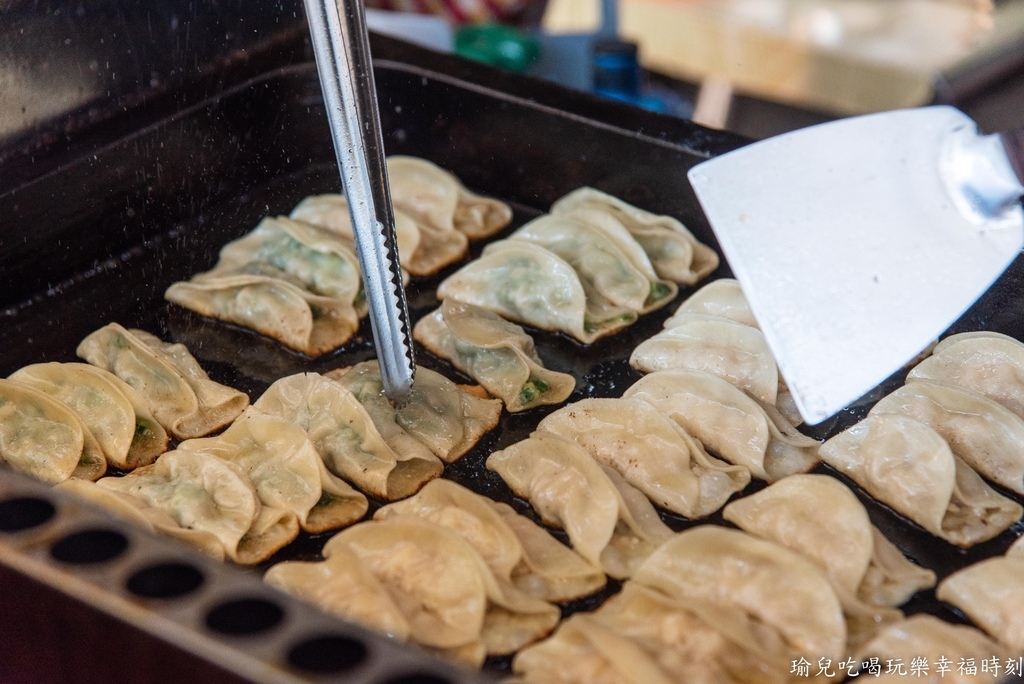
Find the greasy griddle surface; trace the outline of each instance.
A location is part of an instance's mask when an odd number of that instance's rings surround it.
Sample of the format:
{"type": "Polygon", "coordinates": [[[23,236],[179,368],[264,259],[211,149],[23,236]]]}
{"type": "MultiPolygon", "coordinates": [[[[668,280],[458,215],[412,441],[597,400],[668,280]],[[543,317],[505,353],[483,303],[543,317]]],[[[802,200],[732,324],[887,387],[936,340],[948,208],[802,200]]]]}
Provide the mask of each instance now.
{"type": "MultiPolygon", "coordinates": [[[[368,322],[364,321],[356,337],[340,349],[314,360],[291,351],[274,341],[236,326],[214,321],[167,303],[162,296],[168,284],[212,267],[221,246],[251,230],[263,216],[286,214],[306,195],[337,190],[337,172],[333,163],[320,159],[280,173],[209,203],[200,203],[187,219],[148,233],[147,239],[39,291],[34,297],[0,312],[0,372],[5,376],[23,365],[48,361],[76,361],[75,346],[85,334],[111,321],[151,331],[164,339],[185,343],[215,380],[245,391],[254,401],[275,379],[301,371],[323,372],[373,358],[368,322]]],[[[587,347],[563,335],[532,330],[540,356],[547,367],[574,375],[578,383],[569,401],[590,397],[617,397],[641,376],[628,366],[628,356],[639,342],[654,334],[683,299],[695,290],[683,288],[678,298],[663,310],[645,316],[625,331],[587,347]]],[[[865,504],[873,522],[912,560],[935,571],[940,578],[975,561],[1004,552],[1021,533],[1020,523],[995,539],[965,551],[939,540],[863,494],[852,482],[847,481],[865,504]]],[[[539,520],[527,503],[513,496],[501,479],[483,466],[489,453],[527,437],[540,420],[558,407],[542,407],[517,414],[503,413],[500,424],[457,463],[446,466],[444,476],[539,520]]],[[[1024,322],[1023,269],[1019,260],[985,297],[955,326],[955,330],[991,329],[1020,338],[1024,322]]],[[[514,223],[495,240],[547,209],[550,200],[573,188],[550,181],[556,189],[532,203],[479,185],[473,175],[454,168],[469,187],[510,201],[514,209],[514,223]]],[[[436,284],[466,261],[460,262],[432,278],[413,278],[407,290],[413,322],[437,307],[436,284]]],[[[873,402],[903,382],[899,373],[846,412],[809,433],[826,438],[863,416],[873,402]]],[[[284,560],[316,560],[329,534],[303,535],[256,570],[284,560]]],[[[916,596],[904,609],[908,613],[927,612],[953,622],[966,622],[957,611],[937,601],[929,590],[916,596]]],[[[472,381],[417,345],[417,362],[458,381],[472,381]]],[[[562,606],[565,614],[594,607],[622,586],[613,580],[603,592],[562,606]]],[[[669,526],[679,531],[697,523],[663,511],[662,516],[669,526]]],[[[657,195],[678,189],[652,187],[652,209],[667,205],[657,195]]],[[[509,658],[489,660],[487,670],[507,671],[509,658]]],[[[477,257],[484,243],[473,243],[468,259],[477,257]]],[[[744,496],[765,486],[755,481],[743,492],[744,496]]],[[[727,525],[718,513],[704,522],[727,525]]],[[[515,164],[515,160],[495,157],[494,164],[515,164]]],[[[711,241],[700,224],[694,230],[706,241],[711,241]]],[[[535,173],[554,173],[560,166],[556,163],[547,171],[539,167],[535,173]]],[[[691,200],[683,199],[691,216],[696,210],[691,200]]],[[[724,265],[712,277],[729,275],[724,265]]],[[[816,470],[837,476],[825,465],[816,470]]],[[[180,168],[164,172],[188,173],[190,169],[180,168]]],[[[381,504],[371,501],[370,515],[381,504]]],[[[566,542],[563,531],[551,531],[566,542]]]]}

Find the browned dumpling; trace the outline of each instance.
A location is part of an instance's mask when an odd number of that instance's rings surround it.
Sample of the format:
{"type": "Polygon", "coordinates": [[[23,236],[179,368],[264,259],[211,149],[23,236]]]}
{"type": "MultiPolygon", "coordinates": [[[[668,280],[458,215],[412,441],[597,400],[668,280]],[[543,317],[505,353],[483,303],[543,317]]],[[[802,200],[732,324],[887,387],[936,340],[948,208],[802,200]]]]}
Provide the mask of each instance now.
{"type": "Polygon", "coordinates": [[[164,342],[155,336],[142,330],[128,330],[114,322],[88,335],[78,346],[76,354],[93,365],[109,371],[132,387],[142,398],[160,425],[177,439],[188,439],[207,435],[229,425],[249,404],[248,396],[239,391],[212,381],[184,345],[164,342]]]}
{"type": "Polygon", "coordinates": [[[507,505],[495,502],[448,480],[438,479],[429,483],[417,494],[405,500],[384,506],[375,513],[375,519],[387,519],[397,516],[413,516],[451,529],[471,544],[480,554],[497,578],[510,583],[531,596],[550,602],[567,601],[591,594],[605,585],[606,579],[602,571],[556,540],[545,530],[507,505]]]}
{"type": "Polygon", "coordinates": [[[168,435],[152,414],[143,398],[130,386],[108,371],[87,364],[52,362],[27,366],[15,372],[9,378],[30,386],[52,397],[72,409],[97,440],[109,465],[124,470],[128,470],[151,463],[168,448],[168,435]]]}
{"type": "Polygon", "coordinates": [[[865,508],[848,488],[836,479],[825,475],[797,474],[783,479],[756,493],[734,501],[723,510],[724,518],[751,534],[776,542],[808,558],[824,569],[835,584],[871,604],[894,607],[904,604],[915,592],[935,586],[935,573],[912,564],[871,522],[865,508]]]}
{"type": "Polygon", "coordinates": [[[994,537],[1020,519],[1024,508],[991,489],[969,466],[953,454],[944,439],[927,425],[905,415],[880,413],[869,416],[828,441],[821,447],[820,454],[824,461],[855,481],[871,495],[912,520],[933,534],[959,546],[968,547],[994,537]]]}
{"type": "Polygon", "coordinates": [[[599,464],[579,444],[539,429],[529,438],[490,455],[486,468],[497,472],[515,493],[529,501],[545,523],[565,529],[576,552],[614,578],[628,578],[651,552],[672,535],[671,530],[661,521],[652,505],[642,493],[627,482],[616,470],[599,464]]]}
{"type": "Polygon", "coordinates": [[[481,307],[453,300],[446,299],[440,308],[420,320],[414,328],[414,337],[432,353],[448,360],[458,369],[468,374],[492,395],[503,400],[508,411],[516,412],[542,405],[561,403],[566,400],[575,387],[575,379],[570,375],[546,369],[535,351],[533,338],[520,327],[481,307]]]}
{"type": "Polygon", "coordinates": [[[107,465],[101,446],[89,429],[72,409],[41,391],[16,381],[0,379],[0,462],[47,482],[56,483],[72,478],[95,480],[105,473],[107,465]]]}

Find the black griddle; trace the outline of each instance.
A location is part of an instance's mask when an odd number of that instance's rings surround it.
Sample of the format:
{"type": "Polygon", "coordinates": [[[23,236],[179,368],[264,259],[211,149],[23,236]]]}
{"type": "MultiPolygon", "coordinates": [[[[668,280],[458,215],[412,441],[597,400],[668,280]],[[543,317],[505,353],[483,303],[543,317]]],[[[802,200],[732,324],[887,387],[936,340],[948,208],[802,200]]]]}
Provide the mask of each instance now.
{"type": "MultiPolygon", "coordinates": [[[[299,371],[324,371],[373,358],[368,322],[343,348],[312,360],[252,331],[204,318],[163,300],[165,287],[213,266],[221,245],[250,231],[264,215],[286,214],[306,195],[338,191],[339,182],[315,69],[309,63],[275,71],[58,167],[0,197],[0,373],[4,376],[29,363],[76,360],[74,348],[92,330],[113,321],[186,344],[213,378],[258,397],[273,380],[299,371]]],[[[548,209],[553,201],[581,185],[591,185],[646,209],[678,217],[705,243],[718,247],[686,179],[686,170],[710,156],[740,146],[740,138],[552,86],[378,39],[374,51],[400,59],[426,60],[441,71],[383,58],[377,61],[376,78],[387,153],[422,156],[457,174],[472,190],[508,201],[514,208],[514,223],[495,240],[548,209]]],[[[539,353],[548,367],[575,375],[578,384],[569,401],[590,397],[617,397],[640,377],[626,362],[635,345],[653,334],[692,289],[683,289],[676,301],[619,334],[587,346],[561,335],[534,331],[539,353]]],[[[965,551],[938,540],[867,497],[854,486],[874,521],[910,558],[944,576],[971,563],[1004,552],[1024,528],[1020,523],[995,539],[965,551]]],[[[527,503],[514,497],[498,476],[483,467],[488,453],[525,438],[555,406],[502,416],[501,424],[443,475],[537,519],[527,503]]],[[[955,325],[954,331],[986,328],[1024,339],[1024,266],[1019,259],[993,289],[955,325]]],[[[863,417],[872,403],[903,382],[899,373],[841,415],[813,429],[813,436],[824,439],[863,417]]],[[[434,277],[413,279],[408,288],[410,312],[414,321],[438,306],[434,293],[438,282],[466,262],[460,262],[434,277]]],[[[255,571],[280,560],[316,560],[328,535],[304,535],[255,571]]],[[[907,613],[928,612],[952,622],[966,622],[962,615],[924,591],[903,608],[907,613]]],[[[419,347],[416,361],[461,382],[470,380],[419,347]]],[[[563,606],[564,614],[595,607],[621,586],[613,581],[604,592],[563,606]]],[[[696,523],[665,512],[665,522],[678,531],[696,523]]],[[[486,670],[507,672],[509,658],[489,660],[486,670]]],[[[711,278],[730,275],[724,263],[711,278]]],[[[476,243],[469,258],[477,256],[484,245],[476,243]]],[[[704,522],[724,523],[719,514],[704,522]]],[[[744,495],[764,486],[754,482],[744,495]]]]}

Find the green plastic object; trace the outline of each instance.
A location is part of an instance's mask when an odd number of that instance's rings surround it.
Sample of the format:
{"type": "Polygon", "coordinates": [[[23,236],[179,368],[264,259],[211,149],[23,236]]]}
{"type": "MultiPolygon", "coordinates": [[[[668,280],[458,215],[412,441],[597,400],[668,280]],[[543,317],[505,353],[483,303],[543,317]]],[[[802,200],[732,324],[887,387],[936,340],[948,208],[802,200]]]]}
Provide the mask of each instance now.
{"type": "Polygon", "coordinates": [[[525,72],[538,57],[540,52],[539,43],[533,38],[509,26],[492,23],[460,27],[455,33],[455,52],[463,57],[520,73],[525,72]]]}

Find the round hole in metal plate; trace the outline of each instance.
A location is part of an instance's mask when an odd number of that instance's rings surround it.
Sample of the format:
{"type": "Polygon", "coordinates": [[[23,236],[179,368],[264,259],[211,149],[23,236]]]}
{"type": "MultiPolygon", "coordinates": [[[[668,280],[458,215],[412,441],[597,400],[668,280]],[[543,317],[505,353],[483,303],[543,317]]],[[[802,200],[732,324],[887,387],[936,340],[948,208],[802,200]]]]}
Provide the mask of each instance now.
{"type": "Polygon", "coordinates": [[[242,598],[222,603],[210,610],[206,617],[206,624],[213,631],[229,635],[247,635],[262,632],[273,628],[281,622],[284,616],[284,610],[275,603],[266,599],[254,597],[250,598],[242,598]]]}
{"type": "Polygon", "coordinates": [[[436,674],[430,673],[416,672],[386,680],[385,684],[452,684],[451,680],[436,674]]]}
{"type": "Polygon", "coordinates": [[[324,635],[307,639],[293,646],[288,654],[288,662],[298,669],[314,673],[339,673],[353,669],[366,660],[367,648],[360,640],[338,635],[324,635]]]}
{"type": "Polygon", "coordinates": [[[66,535],[54,543],[50,549],[51,556],[60,561],[76,564],[92,564],[106,562],[119,556],[128,548],[129,540],[121,533],[114,530],[97,528],[85,530],[66,535]]]}
{"type": "Polygon", "coordinates": [[[17,532],[33,528],[48,522],[54,515],[56,511],[55,507],[47,500],[34,497],[17,497],[0,501],[0,532],[17,532]]]}
{"type": "Polygon", "coordinates": [[[197,590],[203,583],[205,579],[204,574],[197,568],[190,564],[182,562],[167,562],[148,566],[136,572],[128,579],[126,586],[131,593],[144,598],[161,599],[168,599],[183,596],[197,590]]]}

